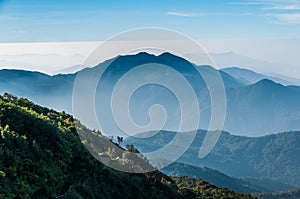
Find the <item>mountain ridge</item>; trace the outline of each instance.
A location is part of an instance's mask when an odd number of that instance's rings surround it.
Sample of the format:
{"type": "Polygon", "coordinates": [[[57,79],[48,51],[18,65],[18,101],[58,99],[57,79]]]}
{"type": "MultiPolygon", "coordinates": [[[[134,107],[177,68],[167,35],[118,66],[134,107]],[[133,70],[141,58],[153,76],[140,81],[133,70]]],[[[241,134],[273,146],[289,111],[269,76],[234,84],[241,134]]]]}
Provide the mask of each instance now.
{"type": "MultiPolygon", "coordinates": [[[[299,102],[291,99],[299,99],[300,93],[300,88],[295,86],[287,86],[283,87],[275,82],[259,81],[258,84],[244,85],[241,81],[220,70],[220,74],[223,79],[226,91],[227,99],[227,117],[225,123],[224,129],[234,134],[257,136],[270,133],[300,129],[300,115],[299,102]],[[268,111],[263,111],[261,107],[269,107],[268,111]],[[266,100],[265,96],[272,100],[270,101],[266,100]],[[272,110],[273,106],[277,110],[272,110]],[[258,89],[260,84],[262,88],[258,89]]],[[[33,73],[14,70],[0,70],[0,82],[3,86],[0,87],[0,93],[8,92],[20,96],[32,99],[35,102],[42,105],[72,113],[72,96],[74,81],[78,73],[88,72],[94,74],[97,72],[97,67],[101,67],[112,62],[113,67],[115,67],[113,76],[107,76],[108,79],[113,78],[117,78],[128,70],[134,65],[154,62],[162,64],[171,64],[183,74],[190,78],[190,83],[201,92],[198,96],[204,106],[210,106],[210,97],[204,80],[200,78],[194,79],[189,77],[195,75],[195,71],[189,70],[185,70],[185,66],[192,66],[192,63],[180,57],[167,53],[157,56],[146,53],[141,53],[133,55],[123,55],[113,59],[105,61],[92,68],[85,68],[80,72],[74,74],[47,76],[43,74],[32,72],[33,73]],[[22,78],[17,78],[19,73],[22,78]]],[[[208,75],[211,70],[218,72],[210,66],[195,66],[201,71],[208,75]]],[[[205,124],[199,128],[204,128],[210,117],[210,112],[206,110],[202,112],[202,117],[205,124]]],[[[160,92],[153,93],[148,92],[159,100],[160,92]]],[[[94,125],[89,128],[96,128],[94,125]]],[[[141,104],[137,100],[136,104],[141,104]]],[[[176,109],[176,106],[170,109],[176,109]]],[[[162,101],[166,104],[169,103],[162,101]]]]}
{"type": "MultiPolygon", "coordinates": [[[[265,177],[285,184],[289,184],[295,186],[299,186],[300,182],[299,159],[297,155],[300,149],[297,145],[300,140],[300,132],[298,131],[267,135],[259,137],[247,137],[232,135],[226,133],[222,133],[217,143],[211,152],[203,159],[197,157],[201,146],[207,131],[199,130],[196,135],[193,142],[188,148],[186,152],[176,161],[181,162],[198,167],[203,166],[213,169],[215,169],[227,175],[237,177],[249,177],[254,178],[265,177]]],[[[143,153],[148,153],[159,149],[169,143],[173,139],[177,132],[167,131],[160,131],[160,132],[148,138],[142,138],[132,137],[126,138],[124,142],[128,144],[133,144],[143,153]]]]}
{"type": "Polygon", "coordinates": [[[299,86],[298,82],[294,82],[297,80],[291,81],[288,78],[288,77],[283,78],[275,77],[271,75],[267,75],[260,73],[258,73],[252,70],[238,67],[228,67],[226,68],[222,68],[221,71],[223,71],[227,73],[235,78],[240,79],[244,79],[244,83],[249,84],[253,84],[263,79],[269,79],[277,83],[279,83],[286,86],[290,85],[294,85],[299,86]]]}
{"type": "Polygon", "coordinates": [[[160,170],[164,173],[170,176],[187,176],[191,178],[200,179],[204,180],[218,187],[228,188],[228,189],[243,193],[256,193],[271,192],[286,191],[295,187],[289,185],[271,181],[267,179],[262,183],[260,182],[263,180],[258,179],[236,178],[225,174],[214,169],[211,169],[207,167],[198,167],[190,165],[185,163],[179,162],[174,162],[160,170]]]}

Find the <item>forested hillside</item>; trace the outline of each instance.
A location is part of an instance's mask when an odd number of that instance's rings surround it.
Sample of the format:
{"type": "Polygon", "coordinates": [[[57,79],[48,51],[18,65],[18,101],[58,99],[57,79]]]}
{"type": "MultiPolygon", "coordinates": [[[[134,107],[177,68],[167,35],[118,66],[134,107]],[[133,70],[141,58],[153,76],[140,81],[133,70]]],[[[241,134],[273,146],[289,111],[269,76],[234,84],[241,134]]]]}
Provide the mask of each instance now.
{"type": "MultiPolygon", "coordinates": [[[[88,133],[92,134],[96,134],[111,143],[109,139],[96,132],[89,131],[71,116],[63,112],[58,112],[34,104],[26,99],[20,98],[20,99],[8,94],[4,94],[0,99],[0,118],[1,124],[0,129],[1,133],[0,142],[0,198],[195,198],[199,197],[210,198],[220,197],[227,198],[251,198],[251,196],[235,193],[226,189],[220,189],[207,183],[205,187],[201,186],[197,186],[198,182],[187,178],[180,178],[180,183],[176,184],[178,178],[173,179],[157,171],[140,174],[135,174],[117,171],[105,166],[90,155],[85,148],[78,136],[75,124],[88,133]],[[188,182],[189,187],[185,186],[188,182]]],[[[119,147],[120,150],[127,152],[119,147]]]]}

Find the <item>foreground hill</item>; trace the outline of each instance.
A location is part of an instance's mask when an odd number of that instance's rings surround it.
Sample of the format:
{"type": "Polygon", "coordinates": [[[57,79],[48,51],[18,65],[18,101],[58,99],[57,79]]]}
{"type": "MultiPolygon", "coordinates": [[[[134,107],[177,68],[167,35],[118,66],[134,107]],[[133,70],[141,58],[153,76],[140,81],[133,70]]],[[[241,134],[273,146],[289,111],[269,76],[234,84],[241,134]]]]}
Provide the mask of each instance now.
{"type": "MultiPolygon", "coordinates": [[[[199,197],[204,198],[214,198],[218,197],[233,198],[252,198],[251,196],[235,193],[226,189],[220,189],[207,183],[200,181],[206,187],[198,186],[198,181],[193,184],[189,183],[189,187],[184,186],[188,181],[195,182],[187,178],[178,178],[183,182],[177,184],[175,180],[157,171],[141,174],[126,173],[117,171],[105,166],[90,155],[85,148],[77,134],[77,129],[91,135],[97,134],[102,139],[106,140],[108,145],[114,145],[125,153],[128,153],[112,142],[99,133],[90,131],[83,126],[70,115],[63,112],[58,112],[34,104],[26,99],[19,98],[6,94],[0,97],[0,117],[1,125],[0,130],[1,134],[0,141],[0,198],[195,198],[199,197]],[[80,127],[75,128],[75,122],[80,127]]],[[[122,156],[122,159],[127,158],[122,156]]]]}

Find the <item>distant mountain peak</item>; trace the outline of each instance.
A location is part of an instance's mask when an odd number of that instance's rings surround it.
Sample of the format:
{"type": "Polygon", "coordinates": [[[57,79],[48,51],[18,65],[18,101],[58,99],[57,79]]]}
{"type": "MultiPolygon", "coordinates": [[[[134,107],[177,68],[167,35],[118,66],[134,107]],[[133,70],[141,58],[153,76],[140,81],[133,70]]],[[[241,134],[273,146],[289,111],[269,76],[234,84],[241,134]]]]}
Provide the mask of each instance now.
{"type": "MultiPolygon", "coordinates": [[[[148,52],[142,51],[143,52],[139,52],[136,54],[130,55],[131,56],[137,56],[137,57],[141,56],[145,56],[154,57],[155,55],[148,52]]],[[[128,56],[128,55],[124,55],[124,56],[128,56]]]]}
{"type": "Polygon", "coordinates": [[[275,85],[280,86],[278,85],[282,86],[282,85],[273,81],[269,79],[263,79],[259,81],[257,83],[253,84],[254,86],[257,85],[274,86],[275,85]]]}
{"type": "Polygon", "coordinates": [[[164,64],[165,63],[178,63],[193,64],[184,58],[173,54],[169,52],[164,52],[158,55],[150,54],[152,53],[142,51],[135,54],[123,55],[115,57],[115,61],[121,62],[125,59],[129,61],[148,62],[156,62],[164,64]]]}
{"type": "Polygon", "coordinates": [[[172,57],[183,58],[178,56],[177,56],[169,52],[164,52],[159,55],[157,56],[160,57],[172,57]]]}
{"type": "Polygon", "coordinates": [[[282,91],[287,91],[287,89],[282,84],[274,82],[274,81],[267,79],[263,79],[253,84],[248,86],[248,87],[258,91],[263,91],[265,93],[272,93],[282,91]]]}

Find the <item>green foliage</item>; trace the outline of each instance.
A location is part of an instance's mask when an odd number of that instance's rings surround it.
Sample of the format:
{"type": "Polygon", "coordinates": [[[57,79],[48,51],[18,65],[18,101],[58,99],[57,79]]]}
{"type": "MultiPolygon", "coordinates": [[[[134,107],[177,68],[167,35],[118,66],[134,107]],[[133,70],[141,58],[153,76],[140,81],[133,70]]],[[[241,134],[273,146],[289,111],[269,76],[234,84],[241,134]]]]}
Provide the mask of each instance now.
{"type": "Polygon", "coordinates": [[[175,181],[179,188],[180,192],[184,194],[188,194],[193,198],[201,198],[201,199],[205,198],[209,199],[216,198],[233,199],[238,198],[242,198],[246,199],[248,198],[252,198],[254,197],[248,194],[242,194],[236,193],[227,189],[217,188],[217,187],[199,179],[194,179],[186,177],[173,177],[171,178],[175,181]]]}
{"type": "MultiPolygon", "coordinates": [[[[82,171],[75,166],[71,169],[71,165],[77,160],[77,156],[72,153],[71,147],[80,149],[82,152],[84,149],[74,131],[74,127],[70,129],[70,123],[75,120],[69,115],[53,111],[36,105],[26,99],[19,99],[6,95],[0,102],[0,117],[1,125],[0,129],[1,133],[0,146],[0,170],[6,175],[1,177],[0,186],[1,194],[0,198],[12,198],[18,196],[22,198],[41,197],[53,197],[57,194],[63,193],[66,186],[71,182],[73,175],[70,175],[70,171],[73,169],[77,172],[82,171]]],[[[91,160],[89,156],[84,159],[86,167],[91,160]]]]}
{"type": "MultiPolygon", "coordinates": [[[[63,112],[60,113],[34,104],[27,99],[17,98],[7,94],[0,99],[0,119],[1,123],[0,130],[1,134],[0,145],[0,198],[54,198],[58,197],[65,198],[123,198],[124,196],[134,198],[148,198],[150,195],[153,198],[178,198],[183,197],[177,192],[176,185],[172,188],[163,184],[153,182],[160,182],[162,178],[166,178],[166,176],[158,172],[143,174],[131,174],[119,172],[106,167],[101,163],[95,159],[88,153],[77,134],[75,126],[75,121],[79,125],[79,129],[89,131],[71,116],[63,112]]],[[[109,149],[112,154],[114,149],[109,149]]],[[[101,137],[105,138],[98,133],[101,137]]]]}
{"type": "MultiPolygon", "coordinates": [[[[94,158],[88,151],[92,145],[86,145],[87,149],[83,145],[77,133],[84,131],[89,132],[84,136],[98,137],[101,141],[103,149],[106,149],[111,158],[118,156],[127,159],[138,156],[124,150],[110,141],[99,133],[91,131],[82,125],[71,116],[63,112],[58,112],[34,104],[28,100],[22,98],[18,99],[7,94],[0,97],[0,172],[0,198],[73,198],[187,198],[191,195],[194,196],[199,192],[208,192],[205,190],[201,190],[196,189],[188,192],[182,192],[171,178],[158,171],[141,174],[134,174],[117,171],[105,166],[94,158]],[[115,146],[116,148],[109,148],[106,146],[115,146]],[[75,129],[75,123],[78,125],[75,129]]],[[[141,160],[140,164],[147,164],[147,161],[141,160]]],[[[126,166],[139,166],[131,164],[126,166]]]]}
{"type": "Polygon", "coordinates": [[[299,199],[300,197],[300,187],[298,187],[298,188],[282,192],[276,193],[264,193],[259,195],[258,198],[265,199],[299,199]]]}

